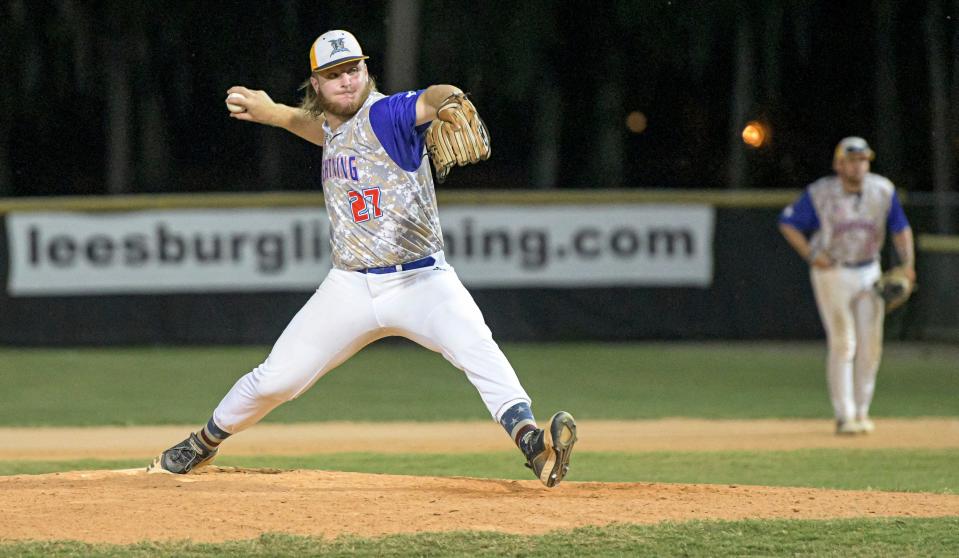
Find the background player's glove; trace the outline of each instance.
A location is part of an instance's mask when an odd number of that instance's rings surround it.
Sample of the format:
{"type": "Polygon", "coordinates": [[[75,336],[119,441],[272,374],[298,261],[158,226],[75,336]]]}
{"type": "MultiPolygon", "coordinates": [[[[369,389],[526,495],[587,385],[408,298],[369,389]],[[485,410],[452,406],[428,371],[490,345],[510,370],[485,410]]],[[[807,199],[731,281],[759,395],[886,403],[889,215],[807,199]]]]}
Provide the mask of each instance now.
{"type": "Polygon", "coordinates": [[[874,288],[878,295],[884,299],[885,303],[885,311],[888,313],[903,305],[910,297],[915,288],[915,284],[908,277],[903,267],[895,267],[886,271],[874,284],[874,288]]]}
{"type": "Polygon", "coordinates": [[[489,133],[471,101],[462,93],[457,93],[446,98],[437,110],[437,119],[433,121],[426,134],[427,149],[435,167],[437,180],[442,184],[453,166],[462,166],[488,159],[491,152],[489,133]]]}

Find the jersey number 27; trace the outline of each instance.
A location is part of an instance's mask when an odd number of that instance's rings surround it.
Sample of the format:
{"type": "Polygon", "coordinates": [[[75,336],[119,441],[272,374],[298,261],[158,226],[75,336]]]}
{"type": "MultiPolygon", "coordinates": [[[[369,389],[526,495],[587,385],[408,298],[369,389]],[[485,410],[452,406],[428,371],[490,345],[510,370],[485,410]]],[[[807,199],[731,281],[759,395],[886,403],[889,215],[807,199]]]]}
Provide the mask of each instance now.
{"type": "Polygon", "coordinates": [[[356,191],[348,191],[349,198],[353,220],[358,223],[367,221],[373,218],[377,218],[382,215],[382,211],[380,207],[380,188],[367,188],[362,190],[362,194],[356,191]]]}

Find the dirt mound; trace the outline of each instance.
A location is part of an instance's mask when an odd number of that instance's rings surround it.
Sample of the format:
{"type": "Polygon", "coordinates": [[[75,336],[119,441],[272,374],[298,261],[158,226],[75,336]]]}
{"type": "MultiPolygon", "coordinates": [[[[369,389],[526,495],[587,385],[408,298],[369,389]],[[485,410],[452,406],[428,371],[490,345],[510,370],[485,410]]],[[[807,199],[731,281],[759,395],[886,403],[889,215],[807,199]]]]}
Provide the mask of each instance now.
{"type": "Polygon", "coordinates": [[[484,530],[528,534],[615,522],[652,523],[667,520],[769,518],[815,518],[959,515],[959,495],[823,490],[750,486],[567,482],[550,491],[536,481],[420,477],[333,472],[222,468],[213,466],[189,476],[147,474],[141,470],[80,472],[0,477],[0,540],[43,540],[66,539],[94,542],[127,543],[144,540],[169,540],[220,541],[252,538],[266,532],[332,537],[347,533],[365,536],[452,530],[484,530]]]}
{"type": "MultiPolygon", "coordinates": [[[[246,539],[270,532],[332,537],[347,533],[365,536],[433,531],[482,530],[527,534],[617,522],[650,523],[668,520],[770,518],[820,518],[959,515],[959,495],[846,491],[747,486],[568,482],[550,491],[536,481],[517,481],[209,467],[192,476],[148,475],[143,470],[78,472],[0,477],[0,541],[69,539],[94,542],[128,543],[143,540],[175,540],[216,541],[246,539]]],[[[830,420],[709,421],[688,418],[644,421],[581,421],[579,451],[670,451],[787,450],[805,448],[959,448],[959,419],[877,420],[876,434],[851,438],[834,436],[830,420]]],[[[261,424],[227,441],[222,453],[233,455],[289,455],[348,451],[453,453],[462,452],[514,451],[498,425],[486,421],[461,423],[311,424],[261,424]]],[[[144,461],[185,436],[189,426],[158,427],[54,428],[0,428],[0,459],[138,458],[144,461]]]]}

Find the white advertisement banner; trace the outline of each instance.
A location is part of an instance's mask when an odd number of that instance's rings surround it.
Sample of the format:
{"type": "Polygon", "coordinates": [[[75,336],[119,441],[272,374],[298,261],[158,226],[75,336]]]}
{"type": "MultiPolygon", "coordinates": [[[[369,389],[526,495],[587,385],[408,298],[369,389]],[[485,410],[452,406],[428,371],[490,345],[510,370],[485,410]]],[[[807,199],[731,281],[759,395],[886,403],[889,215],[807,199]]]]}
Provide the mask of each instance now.
{"type": "Polygon", "coordinates": [[[536,206],[450,206],[440,209],[447,256],[466,285],[480,287],[505,287],[681,286],[708,287],[712,284],[713,264],[712,243],[715,213],[711,206],[665,205],[637,205],[536,206]]]}
{"type": "MultiPolygon", "coordinates": [[[[8,291],[11,296],[43,296],[121,293],[221,292],[314,290],[330,268],[328,219],[323,208],[191,210],[162,210],[121,213],[12,213],[7,216],[7,233],[10,253],[8,291]]],[[[714,210],[711,206],[637,205],[572,206],[446,206],[441,211],[447,257],[467,287],[709,286],[712,282],[714,210]]]]}
{"type": "Polygon", "coordinates": [[[291,290],[316,289],[330,268],[328,222],[324,208],[278,209],[162,210],[125,213],[12,213],[6,218],[11,260],[8,292],[13,296],[33,296],[71,294],[142,293],[291,290]]]}

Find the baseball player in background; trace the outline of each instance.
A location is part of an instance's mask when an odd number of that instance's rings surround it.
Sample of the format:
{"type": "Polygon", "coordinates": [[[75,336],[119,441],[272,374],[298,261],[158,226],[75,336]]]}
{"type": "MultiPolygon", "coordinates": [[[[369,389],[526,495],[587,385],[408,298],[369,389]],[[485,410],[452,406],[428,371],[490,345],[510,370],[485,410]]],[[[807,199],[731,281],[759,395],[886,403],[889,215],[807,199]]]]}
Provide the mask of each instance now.
{"type": "Polygon", "coordinates": [[[322,187],[331,226],[332,267],[322,284],[282,332],[265,361],[237,381],[213,412],[205,426],[157,457],[146,470],[184,474],[213,460],[221,443],[228,437],[254,425],[277,406],[302,394],[324,375],[374,340],[397,334],[441,354],[464,373],[477,390],[491,415],[500,423],[525,456],[526,464],[546,486],[553,487],[565,477],[577,434],[573,417],[563,410],[554,414],[544,429],[538,427],[531,410],[531,401],[504,354],[494,341],[479,309],[445,258],[433,180],[423,138],[433,120],[466,125],[460,108],[465,98],[457,87],[443,84],[387,96],[378,92],[357,39],[347,31],[335,30],[322,34],[310,47],[310,74],[300,108],[274,103],[266,93],[236,86],[228,90],[227,104],[234,119],[280,127],[323,148],[322,187]]]}
{"type": "Polygon", "coordinates": [[[913,235],[892,182],[869,171],[874,153],[862,137],[846,137],[835,148],[833,162],[834,175],[824,177],[809,185],[797,201],[784,209],[779,220],[779,228],[787,241],[810,265],[811,281],[819,312],[828,340],[827,381],[836,421],[836,434],[871,433],[876,426],[868,417],[881,356],[883,336],[884,302],[872,287],[881,274],[879,258],[888,226],[901,265],[911,281],[915,281],[913,235]]]}

